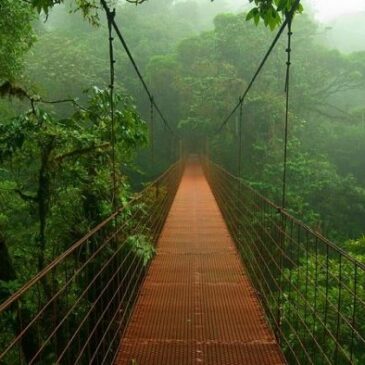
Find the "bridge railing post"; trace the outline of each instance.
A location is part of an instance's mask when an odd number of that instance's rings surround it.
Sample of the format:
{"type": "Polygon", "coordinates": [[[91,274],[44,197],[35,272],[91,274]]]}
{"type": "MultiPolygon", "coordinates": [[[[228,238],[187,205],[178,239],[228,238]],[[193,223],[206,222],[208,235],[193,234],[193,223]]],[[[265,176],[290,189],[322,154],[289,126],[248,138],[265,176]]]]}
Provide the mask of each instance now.
{"type": "Polygon", "coordinates": [[[281,344],[289,364],[326,364],[330,365],[349,364],[361,364],[365,346],[365,329],[362,318],[365,314],[365,292],[361,283],[365,283],[365,265],[333,243],[267,199],[241,180],[241,197],[236,196],[237,178],[208,159],[203,166],[208,180],[252,282],[256,289],[277,338],[281,344]]]}

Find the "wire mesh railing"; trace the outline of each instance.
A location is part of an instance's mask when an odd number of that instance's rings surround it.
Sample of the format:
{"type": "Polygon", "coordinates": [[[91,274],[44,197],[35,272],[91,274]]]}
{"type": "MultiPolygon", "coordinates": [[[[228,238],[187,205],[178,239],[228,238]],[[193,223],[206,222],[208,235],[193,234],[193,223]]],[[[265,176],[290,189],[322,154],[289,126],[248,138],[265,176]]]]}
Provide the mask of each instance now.
{"type": "Polygon", "coordinates": [[[112,364],[117,353],[120,337],[129,319],[141,283],[145,274],[156,243],[171,205],[181,178],[183,163],[179,161],[168,169],[161,177],[149,185],[128,204],[101,223],[52,262],[42,271],[4,302],[0,306],[0,364],[112,364]]]}
{"type": "Polygon", "coordinates": [[[212,162],[204,160],[205,172],[218,203],[237,246],[250,278],[264,307],[265,311],[289,364],[337,364],[365,364],[365,265],[352,257],[328,240],[305,225],[271,202],[240,180],[212,162]]]}

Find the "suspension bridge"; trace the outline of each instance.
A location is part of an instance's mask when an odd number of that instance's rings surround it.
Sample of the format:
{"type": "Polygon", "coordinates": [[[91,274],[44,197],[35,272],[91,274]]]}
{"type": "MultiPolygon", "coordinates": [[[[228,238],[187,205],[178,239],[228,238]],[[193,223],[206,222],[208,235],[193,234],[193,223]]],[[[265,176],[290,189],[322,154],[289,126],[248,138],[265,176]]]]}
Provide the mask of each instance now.
{"type": "MultiPolygon", "coordinates": [[[[210,365],[353,364],[365,364],[365,336],[363,323],[365,312],[365,265],[285,211],[290,63],[293,8],[283,23],[277,35],[246,90],[219,129],[223,129],[238,110],[241,130],[244,100],[284,30],[288,29],[285,132],[282,205],[278,206],[253,189],[244,181],[210,160],[207,154],[188,156],[183,155],[158,178],[138,193],[127,203],[77,241],[0,305],[0,322],[2,333],[0,345],[0,364],[123,364],[145,365],[206,364],[210,365]],[[150,261],[144,258],[142,241],[148,241],[156,247],[156,256],[150,261]]],[[[170,134],[176,135],[152,95],[115,21],[114,14],[102,0],[109,26],[111,118],[113,131],[114,110],[113,106],[114,72],[113,30],[122,43],[151,102],[151,125],[156,110],[170,134]]],[[[113,180],[113,189],[117,189],[117,183],[113,180]]]]}

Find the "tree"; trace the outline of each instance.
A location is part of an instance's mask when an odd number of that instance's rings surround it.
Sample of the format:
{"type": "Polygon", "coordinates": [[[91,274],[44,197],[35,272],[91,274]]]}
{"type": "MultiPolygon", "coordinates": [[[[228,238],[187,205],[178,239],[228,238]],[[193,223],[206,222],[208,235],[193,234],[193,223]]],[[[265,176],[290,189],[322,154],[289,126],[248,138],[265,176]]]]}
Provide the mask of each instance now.
{"type": "Polygon", "coordinates": [[[283,17],[287,16],[291,12],[302,12],[303,8],[299,1],[300,0],[248,0],[256,5],[248,12],[246,18],[248,20],[253,19],[257,26],[261,18],[264,22],[265,26],[269,26],[272,30],[278,26],[281,22],[283,17]],[[294,11],[294,6],[296,8],[294,11]]]}
{"type": "MultiPolygon", "coordinates": [[[[0,51],[0,85],[7,80],[13,80],[17,78],[22,68],[23,57],[30,48],[34,42],[35,38],[31,23],[34,19],[35,15],[29,4],[21,1],[3,0],[0,4],[0,10],[1,14],[0,21],[0,32],[1,36],[0,51]]],[[[0,97],[2,93],[0,89],[0,97]]]]}
{"type": "MultiPolygon", "coordinates": [[[[76,107],[76,111],[68,119],[58,119],[49,112],[36,108],[7,122],[0,124],[1,135],[0,144],[0,160],[3,166],[1,174],[7,183],[2,188],[23,200],[28,207],[30,214],[28,218],[32,227],[38,227],[35,231],[29,230],[30,235],[27,241],[35,243],[38,270],[42,269],[48,259],[53,257],[59,251],[63,251],[69,243],[83,235],[85,230],[112,212],[110,188],[112,184],[112,144],[115,143],[117,175],[120,196],[116,199],[123,199],[127,188],[122,176],[121,164],[130,160],[135,149],[146,142],[146,132],[144,124],[137,114],[130,98],[117,93],[115,98],[116,108],[115,119],[116,126],[114,138],[110,133],[109,92],[95,89],[89,100],[88,108],[76,107]],[[65,231],[74,233],[65,236],[59,229],[64,225],[65,231]],[[47,244],[49,240],[53,241],[51,245],[47,244]],[[62,217],[67,221],[62,223],[62,217]],[[86,207],[85,211],[79,208],[86,207]]],[[[11,210],[4,209],[10,222],[16,219],[11,210]]],[[[9,209],[9,203],[2,202],[9,209]]],[[[15,199],[10,195],[7,199],[15,199]]],[[[17,241],[16,235],[12,241],[17,241]]]]}
{"type": "MultiPolygon", "coordinates": [[[[258,24],[261,18],[264,22],[265,26],[268,26],[272,29],[276,28],[281,22],[282,18],[292,11],[294,6],[297,8],[296,12],[302,12],[303,8],[298,0],[248,0],[255,5],[247,15],[246,19],[248,20],[253,19],[256,24],[258,24]]],[[[99,20],[98,14],[99,0],[74,0],[74,3],[77,10],[81,10],[84,16],[90,20],[93,23],[97,24],[99,20]]],[[[64,2],[64,0],[24,0],[31,4],[39,12],[43,11],[48,15],[49,10],[56,5],[64,2]]],[[[136,5],[144,3],[148,0],[125,0],[128,2],[136,5]]],[[[166,7],[166,1],[164,1],[162,6],[166,7]]],[[[109,0],[108,3],[113,4],[113,0],[109,0]]]]}

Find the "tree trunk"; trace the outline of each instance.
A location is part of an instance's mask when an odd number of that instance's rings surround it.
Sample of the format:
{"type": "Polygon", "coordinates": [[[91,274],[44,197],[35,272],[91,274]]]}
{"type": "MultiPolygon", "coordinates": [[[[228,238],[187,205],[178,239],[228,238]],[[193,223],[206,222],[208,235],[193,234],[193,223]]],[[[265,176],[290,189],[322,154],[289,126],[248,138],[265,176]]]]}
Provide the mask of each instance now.
{"type": "Polygon", "coordinates": [[[39,239],[38,243],[39,247],[38,260],[38,271],[40,271],[44,268],[45,264],[46,235],[47,216],[49,211],[50,191],[49,161],[49,158],[54,146],[54,139],[51,139],[46,146],[42,148],[41,155],[41,166],[39,172],[38,188],[37,199],[38,205],[39,225],[39,239]]]}
{"type": "MultiPolygon", "coordinates": [[[[8,282],[18,279],[4,238],[0,234],[0,281],[8,282]]],[[[32,359],[38,348],[37,336],[32,327],[22,336],[20,344],[22,352],[27,364],[32,359]]],[[[11,325],[14,331],[15,335],[18,335],[23,329],[22,323],[28,323],[30,319],[30,314],[24,305],[19,306],[19,302],[17,302],[8,308],[8,311],[12,311],[15,313],[11,325]]],[[[2,302],[8,298],[3,294],[0,298],[0,302],[2,302]]]]}

